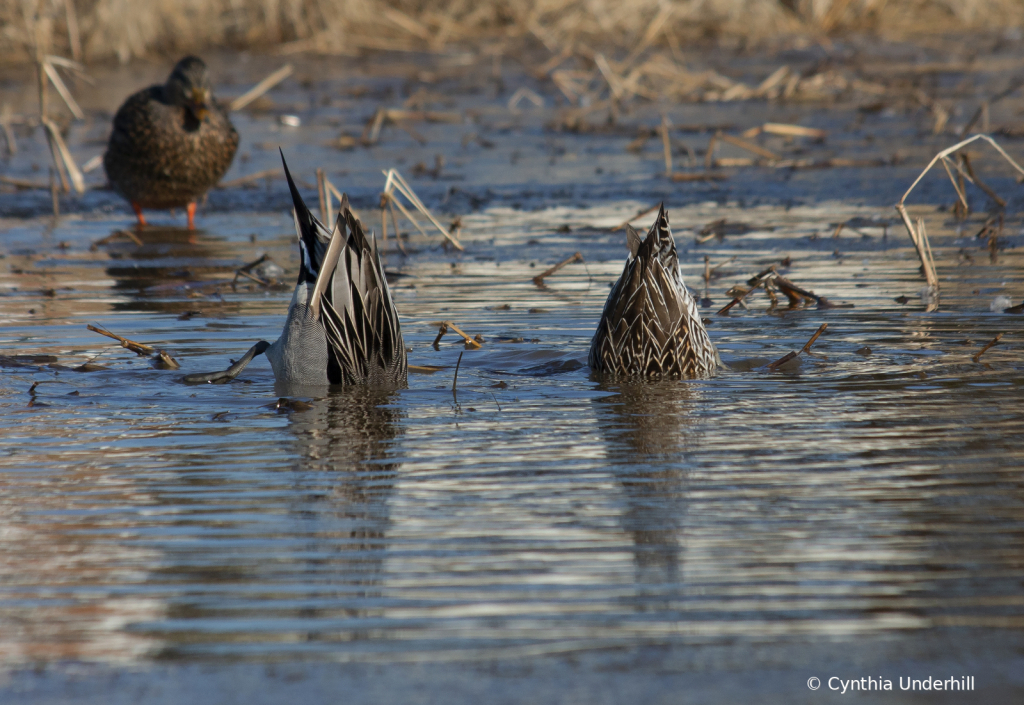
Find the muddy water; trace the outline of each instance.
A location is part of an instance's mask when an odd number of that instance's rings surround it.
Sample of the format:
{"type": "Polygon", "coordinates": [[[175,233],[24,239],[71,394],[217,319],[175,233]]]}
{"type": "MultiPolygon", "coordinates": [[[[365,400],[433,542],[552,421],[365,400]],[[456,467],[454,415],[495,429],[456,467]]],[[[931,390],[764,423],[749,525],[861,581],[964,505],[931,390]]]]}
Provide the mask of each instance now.
{"type": "MultiPolygon", "coordinates": [[[[86,683],[97,690],[122,674],[171,703],[188,681],[231,692],[235,680],[271,683],[255,700],[291,678],[244,665],[304,663],[295,679],[327,678],[317,662],[371,662],[395,693],[443,692],[450,683],[505,682],[524,674],[474,670],[472,664],[522,663],[559,694],[570,676],[591,683],[590,702],[606,701],[600,674],[656,671],[665,689],[694,685],[711,697],[753,697],[764,682],[793,702],[819,697],[803,685],[808,675],[941,677],[980,674],[993,697],[1020,690],[1021,564],[1024,512],[1019,473],[1024,460],[1020,320],[993,300],[1022,301],[1021,223],[1011,216],[994,255],[975,237],[983,215],[962,226],[932,205],[917,208],[931,232],[944,288],[938,312],[925,313],[916,257],[890,211],[849,185],[872,174],[820,176],[822,192],[850,191],[842,200],[750,206],[751,186],[675,188],[671,213],[690,287],[702,289],[703,257],[720,266],[710,284],[709,332],[731,369],[707,381],[615,384],[593,379],[585,365],[590,337],[625,254],[623,234],[609,229],[651,204],[590,188],[549,199],[522,190],[463,216],[464,254],[444,250],[436,237],[407,234],[404,255],[389,241],[386,258],[412,364],[441,369],[411,375],[408,389],[384,396],[355,392],[282,399],[262,357],[230,386],[185,386],[184,373],[221,369],[259,339],[274,339],[282,324],[299,262],[281,187],[214,196],[196,234],[180,229],[181,216],[157,215],[138,243],[124,237],[95,245],[129,220],[97,191],[95,209],[53,220],[40,214],[0,221],[0,414],[0,654],[15,673],[0,685],[9,696],[58,700],[77,672],[53,668],[36,677],[26,667],[85,661],[106,669],[86,683]],[[725,290],[770,265],[839,307],[773,308],[762,293],[724,317],[725,290]],[[182,370],[165,370],[85,328],[91,323],[173,354],[182,370]],[[277,288],[233,279],[235,269],[265,253],[284,270],[277,288]],[[810,354],[772,373],[764,365],[801,346],[822,322],[829,326],[810,354]],[[452,333],[431,346],[443,319],[486,341],[470,351],[452,333]],[[747,226],[697,245],[700,229],[722,218],[747,226]],[[578,250],[584,257],[537,287],[531,277],[578,250]],[[761,674],[726,691],[713,675],[761,674]],[[970,358],[998,333],[1007,335],[977,362],[970,358]],[[220,671],[189,671],[215,660],[220,671]]],[[[593,158],[560,174],[539,161],[534,172],[561,184],[594,167],[593,158]]],[[[668,189],[633,159],[632,191],[668,189]]],[[[379,218],[367,194],[358,205],[369,224],[379,218]]],[[[352,182],[370,195],[375,183],[366,172],[352,182]]],[[[314,163],[306,153],[297,169],[309,180],[314,163]]],[[[447,187],[421,181],[439,203],[447,187]]]]}

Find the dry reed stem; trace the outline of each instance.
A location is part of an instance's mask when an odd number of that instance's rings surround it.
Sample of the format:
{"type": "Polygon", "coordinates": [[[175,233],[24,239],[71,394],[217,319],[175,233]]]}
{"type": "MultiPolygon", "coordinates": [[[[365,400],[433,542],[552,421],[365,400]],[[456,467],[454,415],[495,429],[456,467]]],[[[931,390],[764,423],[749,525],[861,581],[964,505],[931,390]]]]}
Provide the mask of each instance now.
{"type": "Polygon", "coordinates": [[[801,349],[800,351],[792,351],[783,356],[783,357],[768,365],[767,369],[772,371],[789,361],[797,357],[802,353],[809,353],[811,347],[818,338],[828,327],[828,323],[823,323],[801,349]]]}
{"type": "Polygon", "coordinates": [[[546,270],[532,279],[533,283],[538,286],[543,286],[545,278],[554,274],[569,264],[576,262],[582,262],[583,258],[581,252],[576,252],[571,256],[546,270]]]}
{"type": "Polygon", "coordinates": [[[321,168],[316,168],[316,179],[318,195],[321,222],[330,228],[329,210],[329,206],[327,202],[327,198],[326,189],[324,183],[324,170],[321,168]]]}
{"type": "Polygon", "coordinates": [[[426,233],[412,217],[402,204],[394,196],[394,191],[398,191],[407,201],[429,220],[448,241],[459,251],[464,251],[463,247],[455,237],[446,229],[442,226],[427,208],[396,169],[382,171],[386,178],[384,193],[388,194],[390,201],[396,204],[406,216],[426,237],[426,233]]]}
{"type": "Polygon", "coordinates": [[[5,102],[0,110],[0,130],[4,134],[7,156],[15,156],[18,152],[16,139],[10,124],[10,108],[5,102]]]}
{"type": "Polygon", "coordinates": [[[456,391],[458,374],[461,364],[461,360],[465,351],[463,349],[460,353],[455,370],[453,378],[452,393],[453,391],[453,398],[457,399],[456,391]]]}
{"type": "Polygon", "coordinates": [[[0,183],[16,187],[17,189],[32,190],[45,190],[49,188],[48,183],[19,178],[0,175],[0,183]]]}
{"type": "Polygon", "coordinates": [[[84,178],[77,166],[56,125],[46,117],[42,117],[41,121],[45,128],[51,144],[51,151],[55,151],[54,158],[59,170],[61,163],[67,169],[67,173],[77,193],[81,194],[85,192],[84,178]],[[60,161],[56,162],[59,154],[60,161]]]}
{"type": "Polygon", "coordinates": [[[728,175],[720,172],[674,172],[669,176],[673,182],[711,181],[720,181],[728,179],[728,175]]]}
{"type": "Polygon", "coordinates": [[[133,341],[113,333],[106,329],[95,326],[88,323],[87,328],[91,331],[95,332],[120,342],[121,346],[139,355],[148,355],[156,353],[157,349],[153,347],[133,341]]]}
{"type": "Polygon", "coordinates": [[[395,239],[398,246],[403,255],[407,254],[398,226],[398,216],[395,210],[395,200],[389,197],[388,202],[392,218],[393,226],[395,233],[395,239]]]}
{"type": "Polygon", "coordinates": [[[64,102],[70,111],[77,120],[85,120],[85,114],[74,98],[47,56],[42,63],[42,68],[64,102]]]}
{"type": "Polygon", "coordinates": [[[972,356],[973,362],[978,363],[982,355],[991,348],[998,344],[1004,335],[1004,333],[998,333],[995,337],[984,346],[982,348],[979,352],[972,356]]]}
{"type": "Polygon", "coordinates": [[[714,154],[717,147],[717,143],[722,134],[722,130],[718,130],[710,137],[705,156],[704,165],[705,171],[710,170],[714,165],[714,154]]]}
{"type": "Polygon", "coordinates": [[[432,344],[435,349],[439,349],[439,344],[443,336],[450,330],[462,337],[465,345],[471,346],[475,349],[482,347],[482,339],[479,335],[475,339],[470,337],[453,323],[449,321],[445,321],[440,324],[439,331],[432,344]]]}
{"type": "Polygon", "coordinates": [[[717,133],[717,138],[740,148],[758,155],[774,162],[779,160],[780,156],[771,151],[745,139],[724,133],[717,133]]]}
{"type": "Polygon", "coordinates": [[[789,137],[803,137],[820,140],[827,138],[827,132],[821,129],[811,128],[791,124],[775,123],[765,123],[765,124],[751,128],[741,133],[741,137],[751,139],[761,134],[771,134],[789,137]]]}
{"type": "Polygon", "coordinates": [[[264,287],[268,287],[271,286],[272,282],[267,281],[253,275],[247,271],[240,269],[235,271],[235,276],[232,282],[232,287],[236,284],[238,277],[241,276],[246,278],[264,287]]]}
{"type": "Polygon", "coordinates": [[[961,153],[959,156],[962,164],[967,173],[970,177],[975,185],[980,189],[1002,208],[1006,208],[1006,201],[999,196],[995,191],[988,186],[977,177],[972,167],[968,153],[961,153]]]}
{"type": "Polygon", "coordinates": [[[1006,152],[994,139],[987,135],[983,134],[977,134],[943,150],[936,155],[914,181],[901,198],[897,206],[897,210],[903,205],[910,194],[925,175],[930,171],[937,161],[954,153],[971,143],[980,139],[987,142],[1024,177],[1024,169],[1006,153],[1006,152]]]}
{"type": "Polygon", "coordinates": [[[717,315],[726,315],[731,308],[740,303],[750,294],[769,279],[777,276],[775,269],[775,265],[772,265],[767,268],[748,281],[750,288],[739,296],[734,298],[725,306],[715,313],[717,315]]]}
{"type": "Polygon", "coordinates": [[[60,213],[59,210],[59,200],[58,191],[55,178],[52,165],[49,169],[49,185],[50,189],[53,215],[54,218],[58,218],[60,213]]]}
{"type": "Polygon", "coordinates": [[[659,130],[661,135],[666,176],[673,174],[672,153],[670,138],[669,133],[670,127],[670,123],[666,114],[662,114],[661,124],[659,130]]]}
{"type": "MultiPolygon", "coordinates": [[[[1023,176],[1024,169],[1014,160],[1007,153],[994,139],[984,134],[977,134],[937,153],[903,195],[895,207],[900,216],[917,251],[928,286],[937,297],[939,285],[930,246],[923,225],[923,220],[918,221],[920,231],[914,228],[905,205],[906,200],[917,185],[938,161],[942,161],[962,203],[967,204],[962,188],[957,185],[953,177],[947,157],[977,140],[984,140],[989,144],[1023,176]]],[[[927,305],[930,312],[938,307],[934,299],[927,305]]],[[[959,173],[959,167],[954,163],[959,173]]]]}
{"type": "Polygon", "coordinates": [[[524,100],[528,100],[536,107],[540,108],[544,106],[544,99],[534,91],[524,86],[520,86],[509,99],[506,106],[510,110],[516,110],[519,104],[524,100]]]}
{"type": "Polygon", "coordinates": [[[229,106],[230,111],[237,111],[244,108],[259,98],[293,73],[294,67],[289,63],[276,70],[258,83],[245,93],[232,101],[229,106]]]}

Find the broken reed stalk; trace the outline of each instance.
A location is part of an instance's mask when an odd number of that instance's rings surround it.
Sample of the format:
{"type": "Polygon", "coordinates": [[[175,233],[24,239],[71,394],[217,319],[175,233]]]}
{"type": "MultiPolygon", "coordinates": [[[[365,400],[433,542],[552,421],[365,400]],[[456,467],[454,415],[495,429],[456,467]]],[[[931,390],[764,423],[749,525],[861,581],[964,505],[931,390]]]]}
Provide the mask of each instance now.
{"type": "Polygon", "coordinates": [[[239,276],[244,277],[264,287],[269,287],[271,283],[260,278],[243,269],[236,270],[234,279],[232,281],[232,286],[236,283],[239,276]]]}
{"type": "Polygon", "coordinates": [[[328,198],[324,181],[324,170],[321,168],[316,168],[316,176],[321,220],[324,225],[330,228],[330,214],[328,198]]]}
{"type": "Polygon", "coordinates": [[[545,278],[554,274],[569,264],[576,262],[582,262],[583,258],[581,252],[577,252],[563,261],[551,267],[533,278],[533,283],[538,286],[543,286],[545,278]]]}
{"type": "Polygon", "coordinates": [[[113,333],[108,330],[97,327],[88,323],[87,328],[92,331],[100,334],[120,342],[121,346],[132,351],[139,355],[148,355],[156,353],[157,349],[147,345],[135,342],[113,333]]]}
{"type": "Polygon", "coordinates": [[[74,98],[54,67],[49,57],[45,57],[41,65],[43,70],[74,117],[79,120],[85,120],[85,114],[74,98]]]}
{"type": "Polygon", "coordinates": [[[709,291],[710,271],[709,256],[705,254],[704,257],[704,285],[704,299],[709,299],[709,291]]]}
{"type": "Polygon", "coordinates": [[[781,358],[772,363],[766,367],[770,370],[774,370],[789,361],[797,357],[802,353],[809,353],[811,347],[822,333],[827,329],[828,324],[823,322],[800,351],[792,351],[781,358]]]}
{"type": "Polygon", "coordinates": [[[263,95],[293,73],[293,67],[290,63],[283,66],[269,75],[244,94],[236,98],[230,103],[229,108],[232,111],[237,111],[244,108],[263,95]]]}
{"type": "Polygon", "coordinates": [[[982,355],[991,348],[998,344],[1005,333],[998,333],[995,337],[984,346],[982,348],[979,352],[972,356],[972,362],[978,363],[982,355]]]}
{"type": "Polygon", "coordinates": [[[52,166],[49,169],[49,182],[51,195],[53,215],[54,219],[59,217],[59,200],[58,191],[55,178],[54,177],[54,170],[52,166]]]}
{"type": "Polygon", "coordinates": [[[925,229],[924,220],[919,217],[916,228],[911,222],[909,216],[904,205],[899,203],[897,210],[904,222],[921,262],[922,271],[928,287],[937,295],[939,291],[939,283],[930,246],[925,229]]]}
{"type": "Polygon", "coordinates": [[[450,330],[462,337],[464,344],[473,348],[478,349],[482,347],[482,339],[479,335],[475,338],[470,337],[453,323],[449,321],[443,321],[440,326],[438,334],[432,344],[435,349],[439,349],[439,343],[443,336],[450,330]]]}
{"type": "Polygon", "coordinates": [[[764,283],[768,278],[776,276],[775,271],[775,265],[772,265],[756,275],[747,282],[750,288],[741,295],[733,298],[730,302],[716,313],[716,315],[726,315],[731,308],[740,303],[751,293],[764,283]]]}
{"type": "Polygon", "coordinates": [[[979,179],[974,172],[968,153],[961,153],[959,156],[962,164],[967,173],[971,178],[976,186],[989,196],[1001,208],[1006,208],[1006,201],[996,194],[994,190],[979,179]]]}
{"type": "Polygon", "coordinates": [[[155,361],[158,365],[168,369],[179,369],[180,365],[174,358],[164,351],[154,348],[150,346],[132,341],[109,331],[89,324],[87,328],[92,331],[113,339],[118,341],[122,347],[127,349],[141,356],[148,355],[153,355],[155,361]]]}
{"type": "Polygon", "coordinates": [[[460,353],[455,370],[453,378],[453,384],[452,388],[453,396],[457,399],[456,393],[458,373],[460,368],[461,362],[462,357],[465,351],[463,349],[460,353]]]}
{"type": "Polygon", "coordinates": [[[415,208],[428,219],[449,242],[455,248],[460,251],[464,250],[463,246],[447,229],[443,227],[426,207],[404,179],[394,168],[382,172],[386,178],[384,191],[389,197],[419,230],[426,236],[426,232],[422,229],[405,208],[394,196],[395,190],[399,193],[415,208]]]}
{"type": "Polygon", "coordinates": [[[67,169],[67,174],[77,193],[82,194],[86,191],[83,175],[76,164],[60,133],[59,128],[47,118],[43,117],[41,121],[44,126],[50,145],[51,153],[61,175],[62,183],[66,191],[70,191],[61,168],[62,166],[67,169]]]}
{"type": "Polygon", "coordinates": [[[392,197],[388,199],[388,204],[392,218],[392,224],[395,234],[395,239],[399,248],[403,255],[407,254],[404,244],[402,240],[400,231],[398,227],[398,216],[395,207],[395,201],[392,197]]]}
{"type": "Polygon", "coordinates": [[[917,185],[938,161],[942,160],[966,146],[980,139],[988,143],[1024,177],[1024,169],[1011,157],[1006,152],[993,138],[984,134],[976,134],[936,154],[903,195],[896,206],[912,238],[914,237],[909,218],[906,214],[905,205],[906,200],[917,185]]]}
{"type": "Polygon", "coordinates": [[[755,154],[771,161],[778,161],[781,157],[773,152],[747,140],[725,133],[719,132],[716,136],[718,139],[755,154]]]}

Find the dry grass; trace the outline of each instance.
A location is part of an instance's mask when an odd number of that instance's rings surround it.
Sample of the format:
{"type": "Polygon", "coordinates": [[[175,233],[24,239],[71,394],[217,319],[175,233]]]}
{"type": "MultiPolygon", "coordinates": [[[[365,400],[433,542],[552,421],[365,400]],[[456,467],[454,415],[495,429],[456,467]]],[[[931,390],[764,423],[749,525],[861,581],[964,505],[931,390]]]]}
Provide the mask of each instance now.
{"type": "Polygon", "coordinates": [[[640,0],[627,3],[605,0],[0,0],[0,63],[30,61],[43,54],[58,54],[88,61],[115,57],[121,61],[148,54],[173,54],[216,46],[264,48],[272,45],[284,50],[352,54],[367,49],[440,50],[452,44],[498,43],[525,39],[538,40],[556,54],[568,49],[608,55],[655,46],[677,48],[697,38],[732,37],[754,39],[781,34],[805,34],[819,37],[846,30],[873,31],[888,35],[966,29],[1024,27],[1024,3],[1016,0],[640,0]]]}

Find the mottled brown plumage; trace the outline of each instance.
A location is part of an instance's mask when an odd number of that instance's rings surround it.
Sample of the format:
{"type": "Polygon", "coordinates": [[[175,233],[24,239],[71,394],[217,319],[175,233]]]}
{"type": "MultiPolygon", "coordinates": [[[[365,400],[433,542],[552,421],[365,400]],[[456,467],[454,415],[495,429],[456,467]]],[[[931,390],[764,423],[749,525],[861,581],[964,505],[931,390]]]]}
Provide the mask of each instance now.
{"type": "Polygon", "coordinates": [[[593,371],[617,377],[634,378],[679,377],[711,377],[721,365],[718,354],[707,333],[694,300],[684,284],[666,211],[663,205],[645,240],[627,224],[627,241],[630,252],[622,274],[611,290],[591,345],[589,364],[593,371]]]}
{"type": "Polygon", "coordinates": [[[105,171],[114,190],[127,198],[144,226],[141,209],[163,209],[188,206],[189,227],[194,228],[195,202],[219,181],[230,166],[240,139],[223,108],[213,101],[206,66],[200,58],[189,56],[178,62],[165,84],[152,86],[130,96],[117,112],[104,161],[105,171]]]}

